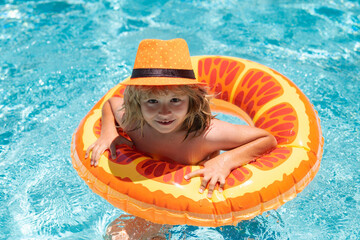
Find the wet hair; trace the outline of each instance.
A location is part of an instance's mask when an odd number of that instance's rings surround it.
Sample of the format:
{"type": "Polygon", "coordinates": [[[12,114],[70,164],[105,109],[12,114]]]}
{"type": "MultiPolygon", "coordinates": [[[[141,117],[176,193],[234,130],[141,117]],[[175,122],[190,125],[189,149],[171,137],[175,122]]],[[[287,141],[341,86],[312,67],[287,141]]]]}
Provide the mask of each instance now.
{"type": "Polygon", "coordinates": [[[124,113],[121,124],[125,131],[131,131],[141,128],[141,133],[146,122],[142,115],[140,102],[142,100],[154,95],[162,96],[166,94],[170,91],[189,96],[189,105],[187,114],[180,130],[186,131],[185,140],[191,132],[195,132],[195,135],[200,134],[208,128],[210,121],[214,117],[211,112],[210,103],[211,96],[207,92],[205,87],[194,85],[177,85],[175,86],[127,86],[124,93],[124,103],[123,107],[124,113]]]}

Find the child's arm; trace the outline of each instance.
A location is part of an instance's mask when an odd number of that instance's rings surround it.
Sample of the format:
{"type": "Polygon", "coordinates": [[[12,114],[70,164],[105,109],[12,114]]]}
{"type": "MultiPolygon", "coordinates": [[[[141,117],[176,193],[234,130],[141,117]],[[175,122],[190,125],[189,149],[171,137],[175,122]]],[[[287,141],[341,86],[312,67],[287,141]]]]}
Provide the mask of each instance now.
{"type": "Polygon", "coordinates": [[[276,147],[277,143],[274,137],[265,130],[253,127],[233,124],[217,120],[214,120],[208,132],[205,137],[206,145],[212,150],[227,150],[227,151],[209,160],[204,163],[204,168],[197,170],[186,175],[184,179],[189,179],[196,176],[204,176],[199,191],[202,193],[209,184],[208,197],[211,197],[217,183],[220,182],[219,191],[221,192],[225,184],[225,180],[232,170],[252,161],[276,147]]]}
{"type": "Polygon", "coordinates": [[[117,145],[124,144],[128,145],[132,147],[133,143],[125,138],[119,135],[115,123],[116,119],[120,120],[122,116],[122,113],[117,111],[121,108],[122,102],[123,102],[121,98],[114,98],[109,99],[103,106],[102,111],[102,124],[100,137],[92,144],[88,148],[85,155],[85,158],[88,158],[90,152],[92,151],[91,158],[91,165],[97,166],[100,157],[106,149],[110,149],[111,158],[116,158],[116,150],[115,146],[117,145]]]}

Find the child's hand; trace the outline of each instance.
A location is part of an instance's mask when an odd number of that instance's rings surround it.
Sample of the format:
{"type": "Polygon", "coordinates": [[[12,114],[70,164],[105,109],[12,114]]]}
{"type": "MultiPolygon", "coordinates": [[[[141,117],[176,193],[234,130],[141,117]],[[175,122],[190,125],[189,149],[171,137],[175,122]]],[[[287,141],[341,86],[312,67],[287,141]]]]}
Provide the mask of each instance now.
{"type": "Polygon", "coordinates": [[[101,136],[97,139],[97,141],[90,145],[87,150],[84,158],[88,158],[90,152],[92,151],[91,158],[91,162],[90,162],[92,166],[97,166],[99,160],[101,156],[104,152],[105,150],[110,149],[111,156],[112,160],[116,158],[116,146],[118,145],[125,144],[131,147],[133,146],[133,143],[127,139],[119,135],[115,135],[111,137],[101,136]]]}
{"type": "Polygon", "coordinates": [[[225,180],[229,174],[230,174],[231,170],[229,167],[225,166],[225,160],[220,157],[221,155],[218,156],[209,160],[204,163],[204,168],[194,171],[188,174],[184,177],[187,180],[194,177],[199,176],[203,176],[203,177],[199,191],[201,194],[206,188],[208,184],[208,198],[211,198],[217,183],[219,182],[219,192],[222,192],[225,184],[225,180]]]}

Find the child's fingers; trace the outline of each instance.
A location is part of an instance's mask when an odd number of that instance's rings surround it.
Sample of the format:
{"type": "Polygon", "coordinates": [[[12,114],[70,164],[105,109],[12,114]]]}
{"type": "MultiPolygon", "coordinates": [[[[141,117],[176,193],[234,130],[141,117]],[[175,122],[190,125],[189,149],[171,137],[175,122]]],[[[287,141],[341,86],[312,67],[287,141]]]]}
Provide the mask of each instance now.
{"type": "Polygon", "coordinates": [[[220,185],[219,186],[219,192],[223,192],[225,183],[226,183],[226,181],[224,177],[220,177],[219,180],[220,185]]]}
{"type": "Polygon", "coordinates": [[[209,184],[208,193],[207,197],[210,198],[211,198],[216,185],[218,181],[218,179],[216,178],[212,178],[209,184]]]}
{"type": "Polygon", "coordinates": [[[95,143],[94,143],[90,145],[87,149],[85,156],[85,158],[88,158],[90,152],[94,147],[95,143]]]}
{"type": "Polygon", "coordinates": [[[93,166],[97,166],[98,162],[98,158],[97,158],[95,154],[94,156],[94,151],[91,159],[91,165],[93,166]]]}
{"type": "Polygon", "coordinates": [[[106,149],[107,148],[100,148],[96,155],[95,162],[94,161],[94,166],[97,166],[99,162],[99,160],[101,156],[104,152],[106,149]]]}
{"type": "Polygon", "coordinates": [[[94,146],[92,150],[91,158],[90,162],[91,166],[94,166],[94,163],[96,159],[97,151],[98,147],[96,146],[94,146]]]}
{"type": "Polygon", "coordinates": [[[204,171],[203,169],[199,169],[194,171],[184,176],[185,181],[186,180],[188,180],[194,177],[203,175],[203,171],[204,171]]]}
{"type": "Polygon", "coordinates": [[[110,146],[110,150],[111,156],[112,159],[116,159],[116,146],[113,142],[110,146]]]}
{"type": "Polygon", "coordinates": [[[93,152],[91,158],[91,165],[96,166],[98,165],[98,162],[101,156],[106,149],[106,148],[100,146],[96,146],[95,148],[94,146],[93,152]]]}
{"type": "Polygon", "coordinates": [[[207,186],[209,181],[211,180],[209,179],[211,178],[207,177],[204,176],[201,182],[200,188],[199,191],[201,193],[203,193],[207,186]]]}

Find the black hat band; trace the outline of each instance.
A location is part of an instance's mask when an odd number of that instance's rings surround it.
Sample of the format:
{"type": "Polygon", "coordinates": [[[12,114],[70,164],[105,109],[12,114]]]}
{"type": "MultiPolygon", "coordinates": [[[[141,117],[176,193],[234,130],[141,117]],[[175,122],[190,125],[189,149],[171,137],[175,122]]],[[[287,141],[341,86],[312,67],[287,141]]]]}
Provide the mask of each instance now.
{"type": "Polygon", "coordinates": [[[136,69],[133,69],[131,78],[137,78],[156,77],[162,77],[179,78],[183,78],[196,79],[195,75],[193,70],[179,69],[170,69],[150,68],[140,68],[136,69]]]}

